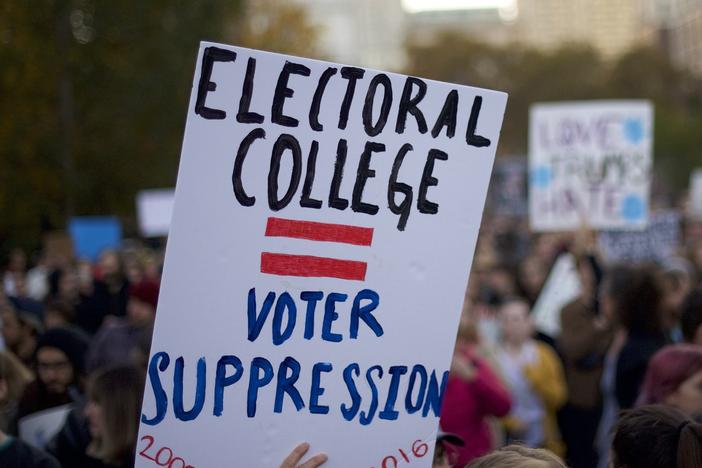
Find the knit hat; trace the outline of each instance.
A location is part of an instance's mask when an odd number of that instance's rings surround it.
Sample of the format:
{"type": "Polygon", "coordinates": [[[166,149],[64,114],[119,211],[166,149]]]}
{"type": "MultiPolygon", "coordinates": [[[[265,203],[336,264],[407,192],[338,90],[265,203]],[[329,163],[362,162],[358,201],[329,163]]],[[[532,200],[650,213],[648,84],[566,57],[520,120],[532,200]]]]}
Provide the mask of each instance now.
{"type": "Polygon", "coordinates": [[[455,434],[445,432],[440,429],[437,434],[436,442],[445,442],[455,446],[464,446],[464,440],[459,436],[455,434]]]}
{"type": "Polygon", "coordinates": [[[130,285],[129,292],[129,297],[150,304],[155,310],[157,305],[159,293],[159,285],[155,282],[147,280],[143,280],[135,284],[130,285]]]}
{"type": "Polygon", "coordinates": [[[40,349],[44,347],[53,347],[58,349],[65,353],[72,365],[76,374],[80,374],[84,371],[85,357],[88,347],[88,340],[82,333],[67,328],[59,327],[49,329],[39,337],[35,353],[35,358],[40,349]]]}

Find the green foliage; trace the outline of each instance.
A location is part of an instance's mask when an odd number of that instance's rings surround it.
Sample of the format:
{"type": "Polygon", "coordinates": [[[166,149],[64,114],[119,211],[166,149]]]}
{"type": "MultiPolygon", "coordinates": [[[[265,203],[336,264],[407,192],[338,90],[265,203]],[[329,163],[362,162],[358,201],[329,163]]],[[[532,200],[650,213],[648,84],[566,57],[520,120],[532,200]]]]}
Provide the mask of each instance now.
{"type": "Polygon", "coordinates": [[[409,64],[408,73],[440,80],[501,90],[510,93],[498,151],[502,154],[527,154],[528,109],[534,102],[596,99],[648,99],[653,102],[655,115],[654,156],[656,167],[667,183],[678,192],[687,186],[690,169],[702,164],[702,82],[673,66],[666,57],[654,48],[643,47],[632,51],[613,63],[605,63],[592,48],[581,44],[567,44],[549,54],[514,44],[504,47],[497,47],[477,42],[459,34],[447,32],[430,44],[409,43],[408,48],[409,64]]]}
{"type": "Polygon", "coordinates": [[[197,49],[202,39],[294,53],[313,54],[314,30],[306,24],[300,9],[268,0],[266,10],[257,1],[217,0],[159,0],[137,1],[89,0],[6,0],[0,3],[0,160],[0,252],[14,245],[36,248],[43,230],[64,228],[67,216],[117,214],[127,223],[126,231],[133,234],[134,196],[139,189],[174,186],[197,49]]]}

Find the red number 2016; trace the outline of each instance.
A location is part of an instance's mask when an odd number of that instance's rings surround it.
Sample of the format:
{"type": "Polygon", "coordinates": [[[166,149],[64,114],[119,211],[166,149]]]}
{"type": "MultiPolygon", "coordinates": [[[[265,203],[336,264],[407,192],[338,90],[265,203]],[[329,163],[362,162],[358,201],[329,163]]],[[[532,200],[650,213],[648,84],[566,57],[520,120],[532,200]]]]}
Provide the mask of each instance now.
{"type": "MultiPolygon", "coordinates": [[[[410,455],[400,448],[398,452],[401,457],[400,461],[395,455],[389,455],[382,459],[381,464],[381,468],[397,468],[401,459],[408,463],[412,462],[411,461],[410,455]]],[[[428,444],[419,439],[413,442],[411,449],[411,455],[415,458],[419,459],[427,455],[429,448],[428,444]]]]}
{"type": "Polygon", "coordinates": [[[153,456],[153,450],[150,455],[149,451],[154,444],[154,438],[149,435],[145,435],[139,440],[142,441],[146,440],[146,446],[139,453],[139,455],[155,463],[160,466],[171,468],[195,468],[194,466],[186,464],[183,458],[179,457],[175,457],[172,449],[168,447],[161,447],[153,456]]]}

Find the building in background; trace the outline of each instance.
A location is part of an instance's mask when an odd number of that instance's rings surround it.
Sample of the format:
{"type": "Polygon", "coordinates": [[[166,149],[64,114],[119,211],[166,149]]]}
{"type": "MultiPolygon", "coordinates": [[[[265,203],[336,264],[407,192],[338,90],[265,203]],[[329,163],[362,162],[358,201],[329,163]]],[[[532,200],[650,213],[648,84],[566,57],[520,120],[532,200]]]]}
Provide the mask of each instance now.
{"type": "Polygon", "coordinates": [[[406,63],[405,46],[407,40],[421,44],[431,43],[442,31],[452,31],[491,45],[500,46],[516,43],[546,51],[556,49],[566,43],[589,43],[607,60],[614,60],[639,45],[652,44],[661,46],[679,66],[685,67],[702,76],[702,0],[504,0],[491,7],[445,9],[443,3],[426,3],[397,0],[295,0],[306,12],[309,22],[319,30],[318,48],[323,57],[333,61],[372,68],[401,71],[406,63]],[[409,3],[426,5],[422,8],[408,8],[409,3]]]}
{"type": "Polygon", "coordinates": [[[698,0],[670,0],[672,7],[668,32],[669,36],[669,48],[672,59],[678,65],[689,70],[697,75],[702,77],[702,2],[698,0]]]}
{"type": "Polygon", "coordinates": [[[639,0],[518,0],[518,17],[516,27],[516,36],[519,41],[543,50],[554,49],[566,42],[577,42],[591,44],[606,59],[615,59],[636,46],[651,40],[650,27],[646,27],[644,11],[644,2],[639,0]]]}
{"type": "Polygon", "coordinates": [[[478,8],[474,9],[444,10],[429,10],[419,11],[409,14],[407,20],[407,30],[411,35],[412,42],[420,44],[430,43],[440,34],[447,31],[464,35],[478,41],[493,45],[503,46],[515,40],[514,28],[516,16],[516,11],[494,8],[478,8]]]}
{"type": "Polygon", "coordinates": [[[395,71],[401,71],[406,63],[404,50],[406,17],[401,0],[296,0],[298,4],[305,8],[309,22],[319,28],[319,50],[324,57],[332,61],[371,68],[395,71]]]}

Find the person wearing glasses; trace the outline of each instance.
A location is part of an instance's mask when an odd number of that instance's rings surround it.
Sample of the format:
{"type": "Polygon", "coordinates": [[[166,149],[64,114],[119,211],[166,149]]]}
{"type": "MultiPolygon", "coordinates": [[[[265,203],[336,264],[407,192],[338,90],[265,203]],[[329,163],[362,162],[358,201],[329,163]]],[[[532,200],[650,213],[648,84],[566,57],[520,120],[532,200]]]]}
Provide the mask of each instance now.
{"type": "Polygon", "coordinates": [[[77,332],[66,328],[56,328],[48,330],[39,338],[34,356],[34,365],[36,372],[36,379],[26,387],[19,404],[18,413],[19,420],[23,417],[40,411],[74,402],[80,398],[81,393],[84,364],[84,357],[87,350],[87,341],[84,336],[77,332]]]}

